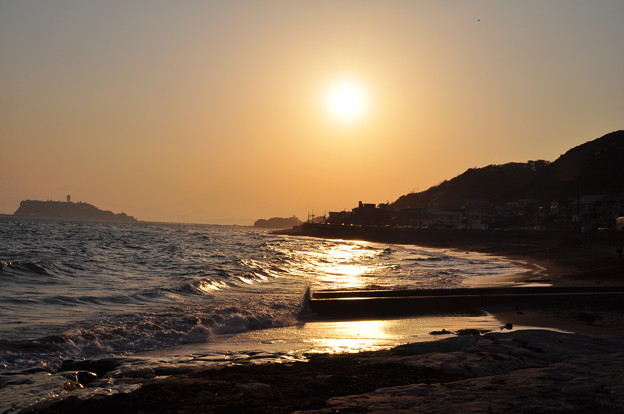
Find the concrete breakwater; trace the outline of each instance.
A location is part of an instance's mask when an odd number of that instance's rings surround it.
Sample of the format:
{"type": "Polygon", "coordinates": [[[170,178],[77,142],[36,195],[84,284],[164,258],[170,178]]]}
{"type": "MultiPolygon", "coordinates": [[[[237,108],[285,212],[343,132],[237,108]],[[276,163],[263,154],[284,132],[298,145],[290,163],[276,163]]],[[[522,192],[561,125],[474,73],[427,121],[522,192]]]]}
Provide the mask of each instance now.
{"type": "Polygon", "coordinates": [[[359,318],[363,317],[461,313],[480,313],[484,307],[496,305],[518,303],[548,304],[555,303],[570,304],[598,304],[603,307],[618,309],[624,308],[624,286],[534,286],[532,287],[502,287],[439,289],[383,290],[320,291],[307,294],[306,301],[310,311],[321,316],[344,318],[359,318]]]}

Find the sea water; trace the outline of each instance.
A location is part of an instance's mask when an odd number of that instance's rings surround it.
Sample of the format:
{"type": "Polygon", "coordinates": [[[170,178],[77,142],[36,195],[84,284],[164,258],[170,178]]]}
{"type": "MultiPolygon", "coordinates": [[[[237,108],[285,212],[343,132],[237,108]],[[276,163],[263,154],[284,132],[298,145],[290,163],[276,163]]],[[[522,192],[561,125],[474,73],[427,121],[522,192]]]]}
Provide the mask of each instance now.
{"type": "Polygon", "coordinates": [[[414,246],[275,235],[265,230],[248,227],[151,223],[109,223],[0,217],[0,380],[14,373],[39,367],[57,368],[66,359],[89,359],[160,352],[164,355],[169,349],[218,343],[224,352],[228,347],[239,352],[250,336],[267,336],[266,332],[279,332],[281,340],[288,341],[303,332],[292,328],[301,325],[301,304],[305,289],[367,289],[446,288],[474,285],[492,276],[515,274],[526,270],[507,260],[478,254],[414,246]]]}

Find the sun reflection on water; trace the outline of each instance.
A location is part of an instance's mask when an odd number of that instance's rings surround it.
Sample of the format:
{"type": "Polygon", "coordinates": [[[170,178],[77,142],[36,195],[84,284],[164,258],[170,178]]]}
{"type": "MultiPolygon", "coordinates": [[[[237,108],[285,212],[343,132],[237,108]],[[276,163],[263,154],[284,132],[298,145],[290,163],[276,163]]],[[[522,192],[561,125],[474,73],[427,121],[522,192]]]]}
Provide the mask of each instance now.
{"type": "Polygon", "coordinates": [[[323,330],[327,333],[332,332],[326,337],[320,336],[314,339],[310,340],[318,351],[326,353],[360,352],[366,350],[376,350],[389,346],[385,342],[387,341],[388,335],[386,331],[387,321],[381,320],[366,320],[362,321],[344,321],[322,322],[323,330]]]}
{"type": "Polygon", "coordinates": [[[481,315],[432,315],[391,319],[367,320],[317,321],[306,323],[299,334],[311,347],[310,352],[329,353],[351,353],[386,349],[405,343],[430,341],[453,336],[452,332],[458,331],[462,329],[475,329],[489,331],[500,331],[500,322],[490,314],[481,315]],[[445,335],[432,335],[433,331],[440,331],[444,328],[449,333],[445,335]]]}
{"type": "Polygon", "coordinates": [[[328,250],[322,251],[320,253],[312,264],[315,268],[315,273],[319,274],[321,282],[328,283],[338,288],[353,288],[364,287],[366,283],[362,276],[373,272],[376,267],[372,264],[367,264],[366,261],[374,256],[375,252],[366,248],[368,243],[364,242],[358,242],[356,243],[342,243],[332,245],[328,250]]]}

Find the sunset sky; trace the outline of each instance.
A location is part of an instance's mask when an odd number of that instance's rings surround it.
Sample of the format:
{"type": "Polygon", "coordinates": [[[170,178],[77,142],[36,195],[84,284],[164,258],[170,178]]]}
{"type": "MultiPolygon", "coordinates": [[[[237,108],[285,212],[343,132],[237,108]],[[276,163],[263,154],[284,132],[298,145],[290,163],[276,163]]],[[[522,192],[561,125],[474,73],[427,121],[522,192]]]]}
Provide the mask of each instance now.
{"type": "Polygon", "coordinates": [[[259,218],[323,213],[353,208],[359,200],[369,203],[392,201],[411,191],[421,191],[474,167],[539,159],[553,160],[572,147],[624,127],[624,1],[525,0],[521,1],[281,1],[39,0],[0,1],[0,213],[12,214],[23,199],[64,200],[66,195],[114,212],[125,212],[142,220],[247,225],[259,218]]]}

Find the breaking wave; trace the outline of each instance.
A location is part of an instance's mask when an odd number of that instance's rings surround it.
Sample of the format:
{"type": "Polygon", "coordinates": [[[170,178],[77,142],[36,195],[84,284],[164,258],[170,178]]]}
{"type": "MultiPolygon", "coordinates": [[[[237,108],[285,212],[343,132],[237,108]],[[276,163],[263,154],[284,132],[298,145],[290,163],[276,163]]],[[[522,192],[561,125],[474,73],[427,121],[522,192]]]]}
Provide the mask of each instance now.
{"type": "Polygon", "coordinates": [[[277,236],[254,228],[196,225],[141,223],[125,224],[1,218],[0,226],[0,368],[15,369],[59,362],[64,359],[122,355],[191,343],[211,341],[215,336],[296,324],[304,289],[399,288],[447,288],[460,286],[471,278],[522,271],[506,261],[485,256],[412,246],[277,236]]]}

